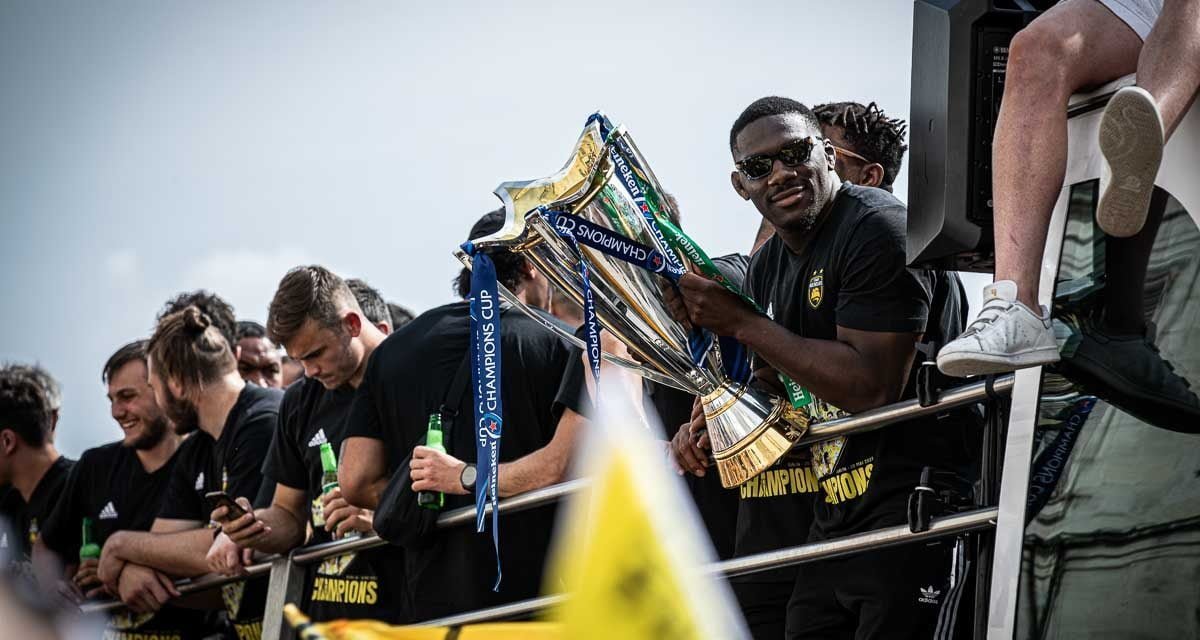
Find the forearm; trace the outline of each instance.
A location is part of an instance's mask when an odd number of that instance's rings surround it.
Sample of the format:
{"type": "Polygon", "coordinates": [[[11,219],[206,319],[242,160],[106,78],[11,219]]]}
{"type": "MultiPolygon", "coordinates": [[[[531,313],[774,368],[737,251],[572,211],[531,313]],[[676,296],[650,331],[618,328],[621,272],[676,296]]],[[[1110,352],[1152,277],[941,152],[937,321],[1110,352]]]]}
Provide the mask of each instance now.
{"type": "Polygon", "coordinates": [[[113,544],[112,553],[125,562],[143,565],[177,577],[195,577],[209,572],[206,554],[213,541],[215,530],[205,527],[170,533],[158,533],[123,531],[110,538],[105,547],[113,544]]]}
{"type": "Polygon", "coordinates": [[[502,463],[498,470],[499,494],[504,497],[515,495],[551,485],[565,480],[575,444],[587,422],[586,418],[570,409],[565,409],[556,428],[555,435],[546,446],[510,463],[502,463]]]}
{"type": "Polygon", "coordinates": [[[556,456],[544,448],[513,462],[500,464],[498,471],[499,493],[500,497],[508,497],[557,483],[565,479],[567,463],[565,457],[556,456]]]}
{"type": "Polygon", "coordinates": [[[776,370],[785,374],[820,398],[846,411],[856,412],[878,407],[898,399],[900,390],[889,383],[887,376],[881,375],[878,364],[871,361],[849,344],[840,341],[803,338],[764,316],[756,316],[742,325],[734,337],[768,362],[776,370]]]}
{"type": "Polygon", "coordinates": [[[273,505],[267,508],[256,510],[254,515],[267,526],[269,530],[257,536],[246,546],[260,552],[271,554],[276,553],[284,553],[303,544],[305,540],[306,530],[303,521],[297,515],[278,505],[273,505]]]}

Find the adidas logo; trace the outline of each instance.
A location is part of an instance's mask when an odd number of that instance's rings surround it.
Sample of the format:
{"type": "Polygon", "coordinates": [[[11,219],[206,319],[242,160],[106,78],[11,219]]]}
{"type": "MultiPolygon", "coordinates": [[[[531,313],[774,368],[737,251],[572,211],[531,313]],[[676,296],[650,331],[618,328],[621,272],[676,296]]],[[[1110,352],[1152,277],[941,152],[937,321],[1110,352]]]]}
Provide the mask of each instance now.
{"type": "Polygon", "coordinates": [[[112,502],[110,501],[104,506],[97,518],[101,520],[110,519],[117,519],[118,514],[112,502]]]}
{"type": "Polygon", "coordinates": [[[203,491],[205,487],[205,480],[204,473],[202,470],[198,475],[196,479],[195,486],[195,491],[203,491]]]}
{"type": "Polygon", "coordinates": [[[772,302],[769,302],[766,312],[767,317],[772,320],[774,320],[773,300],[772,302]]]}
{"type": "Polygon", "coordinates": [[[308,443],[307,447],[318,447],[323,444],[327,444],[328,441],[324,432],[323,428],[318,431],[308,443]]]}
{"type": "Polygon", "coordinates": [[[918,598],[918,602],[937,605],[938,603],[938,598],[941,592],[931,585],[926,588],[919,588],[920,595],[918,598]]]}

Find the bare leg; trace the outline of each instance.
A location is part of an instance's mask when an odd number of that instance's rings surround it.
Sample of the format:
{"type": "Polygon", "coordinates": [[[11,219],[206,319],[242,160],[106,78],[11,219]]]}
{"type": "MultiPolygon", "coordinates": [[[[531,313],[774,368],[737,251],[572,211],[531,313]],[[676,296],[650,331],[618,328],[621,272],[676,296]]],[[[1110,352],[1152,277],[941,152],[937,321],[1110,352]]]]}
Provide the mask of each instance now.
{"type": "Polygon", "coordinates": [[[1137,72],[1137,84],[1153,95],[1161,113],[1167,139],[1171,135],[1195,98],[1200,84],[1200,0],[1164,0],[1162,12],[1148,36],[1138,61],[1137,72]]]}
{"type": "Polygon", "coordinates": [[[1134,71],[1142,43],[1136,33],[1095,0],[1068,0],[1052,8],[1015,36],[1010,48],[1005,90],[994,139],[993,162],[993,187],[995,207],[996,280],[1015,280],[1019,301],[1036,310],[1041,261],[1051,214],[1065,176],[1067,145],[1067,103],[1070,95],[1082,88],[1099,85],[1134,71]]]}

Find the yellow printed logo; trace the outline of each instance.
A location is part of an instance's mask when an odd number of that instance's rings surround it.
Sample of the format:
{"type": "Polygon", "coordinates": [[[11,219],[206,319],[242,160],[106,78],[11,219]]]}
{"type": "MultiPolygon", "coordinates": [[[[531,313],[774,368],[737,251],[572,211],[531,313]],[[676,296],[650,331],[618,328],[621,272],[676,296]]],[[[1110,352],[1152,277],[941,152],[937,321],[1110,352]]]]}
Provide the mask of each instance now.
{"type": "Polygon", "coordinates": [[[823,299],[823,268],[817,270],[810,278],[808,285],[808,302],[813,309],[817,309],[820,305],[823,299]]]}
{"type": "Polygon", "coordinates": [[[312,601],[318,601],[347,604],[374,605],[378,600],[378,581],[373,578],[337,578],[317,576],[313,583],[312,601]]]}
{"type": "Polygon", "coordinates": [[[740,499],[747,499],[765,498],[802,493],[811,493],[819,491],[819,485],[816,477],[811,468],[806,465],[775,469],[769,469],[752,478],[740,486],[740,499]]]}
{"type": "Polygon", "coordinates": [[[238,640],[261,640],[262,636],[262,621],[256,621],[244,623],[233,623],[232,625],[237,635],[238,640]]]}
{"type": "Polygon", "coordinates": [[[837,466],[847,442],[845,435],[828,440],[820,441],[810,446],[814,469],[819,478],[824,478],[833,473],[837,466]]]}
{"type": "Polygon", "coordinates": [[[149,621],[155,614],[151,612],[140,614],[136,614],[129,611],[123,611],[113,615],[109,623],[112,628],[116,630],[123,631],[134,630],[149,621]]]}
{"type": "Polygon", "coordinates": [[[227,612],[230,618],[237,618],[244,593],[245,587],[245,581],[223,585],[221,589],[222,598],[227,612]]]}
{"type": "Polygon", "coordinates": [[[36,518],[31,518],[30,525],[28,531],[28,541],[31,546],[37,543],[40,532],[38,522],[36,518]]]}
{"type": "Polygon", "coordinates": [[[339,576],[343,573],[353,561],[356,555],[355,553],[351,553],[327,558],[319,565],[318,572],[320,574],[330,576],[339,576]]]}
{"type": "Polygon", "coordinates": [[[867,491],[873,470],[873,463],[869,462],[863,465],[855,467],[849,470],[821,480],[821,485],[825,492],[825,502],[836,505],[860,497],[867,491]]]}
{"type": "Polygon", "coordinates": [[[323,510],[323,503],[319,495],[316,499],[312,500],[310,512],[311,512],[311,517],[313,528],[320,528],[324,526],[325,522],[323,510]]]}

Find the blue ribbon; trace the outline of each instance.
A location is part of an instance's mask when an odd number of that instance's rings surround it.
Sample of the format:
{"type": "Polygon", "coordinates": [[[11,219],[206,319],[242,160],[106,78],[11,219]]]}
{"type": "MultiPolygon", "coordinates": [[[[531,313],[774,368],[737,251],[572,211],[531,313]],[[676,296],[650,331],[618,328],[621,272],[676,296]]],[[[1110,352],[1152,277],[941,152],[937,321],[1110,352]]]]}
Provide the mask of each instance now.
{"type": "Polygon", "coordinates": [[[470,357],[473,363],[472,384],[474,391],[474,416],[476,428],[477,480],[475,492],[477,532],[483,532],[485,524],[485,505],[490,501],[492,508],[492,536],[496,556],[497,574],[493,590],[498,592],[502,576],[499,547],[498,470],[503,420],[502,392],[501,329],[497,276],[494,263],[488,255],[476,249],[471,242],[462,244],[463,251],[472,256],[470,315],[470,357]]]}
{"type": "Polygon", "coordinates": [[[1025,522],[1028,525],[1047,503],[1057,486],[1084,426],[1097,401],[1095,397],[1085,396],[1074,403],[1067,411],[1067,417],[1054,441],[1040,453],[1032,464],[1027,499],[1025,522]]]}
{"type": "Polygon", "coordinates": [[[562,211],[548,210],[541,206],[539,210],[559,235],[570,243],[577,261],[577,270],[582,281],[584,322],[588,361],[598,393],[601,359],[600,327],[595,310],[593,290],[590,283],[588,263],[579,248],[580,241],[625,261],[630,256],[648,260],[648,252],[653,250],[602,228],[593,226],[586,220],[562,211]]]}

